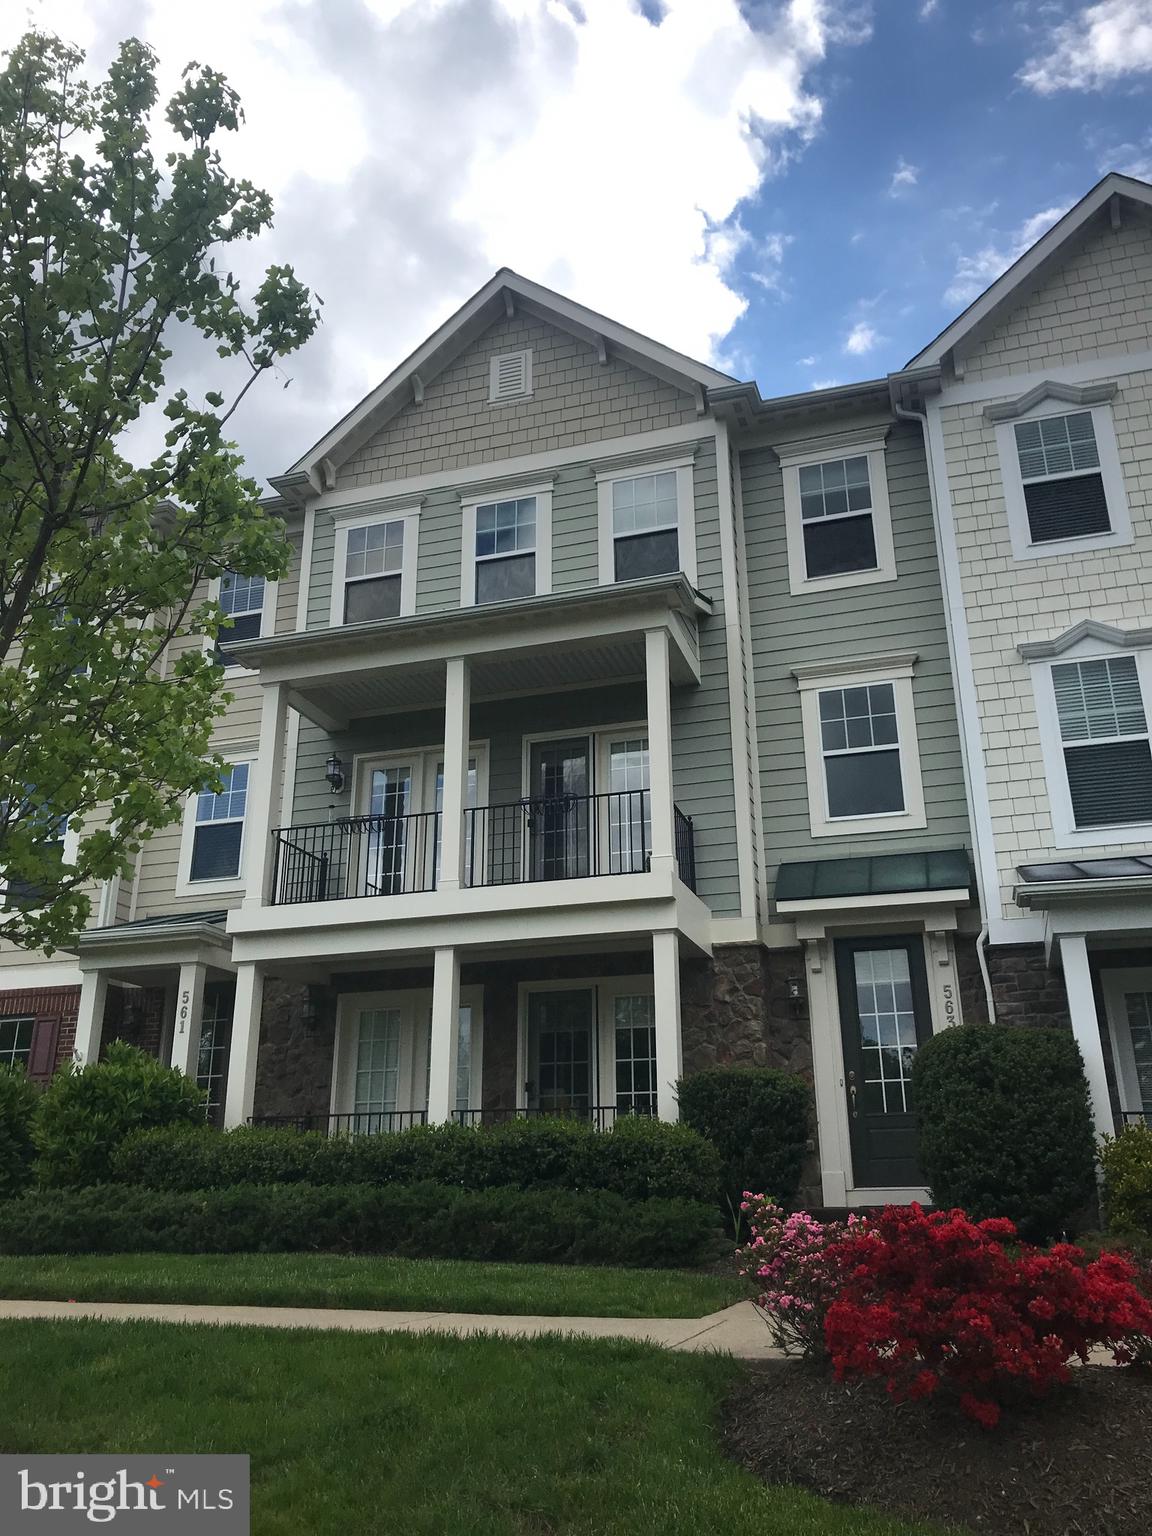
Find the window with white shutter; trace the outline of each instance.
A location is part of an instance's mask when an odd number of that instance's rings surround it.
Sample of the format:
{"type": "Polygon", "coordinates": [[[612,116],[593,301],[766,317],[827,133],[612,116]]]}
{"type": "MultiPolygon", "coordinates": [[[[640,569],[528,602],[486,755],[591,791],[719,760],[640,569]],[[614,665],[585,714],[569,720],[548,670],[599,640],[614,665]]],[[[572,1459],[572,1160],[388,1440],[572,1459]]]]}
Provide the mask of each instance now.
{"type": "Polygon", "coordinates": [[[1136,659],[1129,655],[1053,665],[1052,677],[1065,769],[1075,829],[1152,822],[1152,750],[1136,659]]]}
{"type": "Polygon", "coordinates": [[[502,403],[528,397],[532,391],[532,355],[530,349],[492,357],[490,362],[489,403],[502,403]]]}

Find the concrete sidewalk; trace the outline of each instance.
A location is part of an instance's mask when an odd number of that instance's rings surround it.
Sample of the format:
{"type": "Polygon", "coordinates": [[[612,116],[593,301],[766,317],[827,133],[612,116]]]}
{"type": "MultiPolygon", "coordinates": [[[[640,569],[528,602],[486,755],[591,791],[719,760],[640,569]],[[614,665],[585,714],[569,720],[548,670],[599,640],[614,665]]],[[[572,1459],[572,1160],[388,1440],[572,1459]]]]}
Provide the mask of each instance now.
{"type": "Polygon", "coordinates": [[[633,1339],[680,1351],[714,1351],[750,1361],[780,1358],[782,1353],[770,1345],[768,1330],[747,1300],[699,1319],[508,1316],[456,1313],[381,1311],[341,1309],[202,1305],[170,1303],[75,1302],[0,1300],[0,1318],[60,1320],[81,1317],[113,1321],[147,1320],[164,1322],[368,1332],[487,1334],[511,1337],[550,1335],[633,1339]]]}

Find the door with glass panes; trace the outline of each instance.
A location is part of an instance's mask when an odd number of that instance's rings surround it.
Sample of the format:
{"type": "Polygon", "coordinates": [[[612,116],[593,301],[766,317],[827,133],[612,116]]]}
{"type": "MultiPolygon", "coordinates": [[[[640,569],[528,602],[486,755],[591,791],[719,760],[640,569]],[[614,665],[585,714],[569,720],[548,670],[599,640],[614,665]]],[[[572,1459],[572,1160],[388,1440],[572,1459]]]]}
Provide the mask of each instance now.
{"type": "Polygon", "coordinates": [[[923,1183],[918,1154],[918,1134],[911,1088],[911,1073],[916,1051],[932,1031],[922,935],[909,935],[838,939],[835,944],[837,982],[845,1071],[845,1084],[855,1187],[889,1188],[917,1186],[923,1183]]]}
{"type": "Polygon", "coordinates": [[[1101,979],[1114,1058],[1116,1079],[1120,1108],[1124,1123],[1152,1123],[1152,967],[1102,969],[1101,979]]]}
{"type": "MultiPolygon", "coordinates": [[[[433,890],[439,880],[443,829],[442,820],[444,777],[444,761],[441,753],[423,751],[365,763],[360,772],[360,814],[370,818],[360,859],[362,886],[359,895],[392,895],[433,890]]],[[[470,811],[477,805],[479,767],[478,756],[469,757],[465,804],[470,811]]],[[[471,857],[472,817],[468,817],[467,834],[466,879],[481,874],[471,857]]]]}
{"type": "Polygon", "coordinates": [[[596,1111],[646,1115],[656,1114],[657,1082],[654,1000],[649,978],[614,978],[602,983],[533,989],[527,994],[526,1019],[524,1103],[529,1110],[582,1117],[596,1111]]]}
{"type": "Polygon", "coordinates": [[[531,744],[527,803],[528,863],[531,879],[566,879],[594,874],[641,873],[648,867],[651,843],[651,824],[648,738],[642,727],[585,737],[537,741],[531,744]]]}

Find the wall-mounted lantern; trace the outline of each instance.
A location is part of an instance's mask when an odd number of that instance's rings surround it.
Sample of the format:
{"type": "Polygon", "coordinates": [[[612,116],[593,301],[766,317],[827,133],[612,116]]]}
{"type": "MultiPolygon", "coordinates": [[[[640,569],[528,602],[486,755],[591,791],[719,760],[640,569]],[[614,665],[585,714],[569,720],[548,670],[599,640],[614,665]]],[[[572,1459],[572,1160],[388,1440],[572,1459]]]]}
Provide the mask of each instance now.
{"type": "Polygon", "coordinates": [[[333,753],[327,760],[325,766],[325,777],[333,794],[337,794],[343,789],[345,781],[343,762],[337,754],[333,753]]]}

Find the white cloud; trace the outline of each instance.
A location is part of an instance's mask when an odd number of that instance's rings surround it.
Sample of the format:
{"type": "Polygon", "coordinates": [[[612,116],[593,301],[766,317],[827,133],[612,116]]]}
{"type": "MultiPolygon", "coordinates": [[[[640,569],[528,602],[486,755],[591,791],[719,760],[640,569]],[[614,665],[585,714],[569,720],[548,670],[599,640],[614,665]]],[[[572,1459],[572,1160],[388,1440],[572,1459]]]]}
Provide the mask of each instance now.
{"type": "Polygon", "coordinates": [[[839,387],[842,381],[836,378],[827,378],[829,379],[814,380],[809,387],[813,390],[824,390],[839,387]]]}
{"type": "Polygon", "coordinates": [[[810,355],[797,359],[797,366],[808,368],[816,365],[819,360],[818,355],[810,355]]]}
{"type": "Polygon", "coordinates": [[[1133,76],[1152,72],[1152,9],[1146,0],[1099,0],[1051,28],[1034,55],[1019,72],[1018,79],[1042,96],[1062,90],[1099,90],[1133,76]]]}
{"type": "Polygon", "coordinates": [[[921,20],[927,20],[938,11],[940,0],[922,0],[919,9],[919,16],[921,20]]]}
{"type": "Polygon", "coordinates": [[[888,189],[888,195],[892,197],[898,197],[917,185],[920,172],[918,167],[907,162],[904,158],[900,156],[896,168],[891,177],[888,189]]]}
{"type": "Polygon", "coordinates": [[[859,321],[852,327],[844,341],[843,350],[846,355],[861,356],[875,349],[883,339],[872,325],[865,321],[859,321]]]}
{"type": "Polygon", "coordinates": [[[947,303],[966,305],[974,299],[1034,244],[1067,210],[1069,203],[1045,209],[1033,215],[1008,236],[991,241],[973,255],[960,255],[951,283],[943,295],[947,303]]]}
{"type": "MultiPolygon", "coordinates": [[[[160,53],[162,94],[170,94],[187,59],[202,59],[224,71],[243,97],[247,125],[224,149],[226,166],[272,191],[278,211],[274,233],[228,259],[244,277],[273,261],[288,261],[326,300],[323,331],[288,366],[292,390],[255,390],[236,420],[241,445],[260,474],[281,470],[500,266],[511,267],[692,355],[713,358],[745,308],[747,283],[779,289],[788,235],[751,240],[740,223],[740,207],[800,152],[820,128],[822,103],[810,77],[832,47],[861,42],[869,28],[856,0],[788,0],[755,9],[735,0],[666,0],[657,26],[624,0],[355,0],[203,0],[192,6],[152,0],[38,0],[35,20],[89,48],[94,66],[104,67],[118,39],[135,33],[160,53]]],[[[7,46],[23,27],[22,6],[1,13],[0,46],[7,46]]]]}

